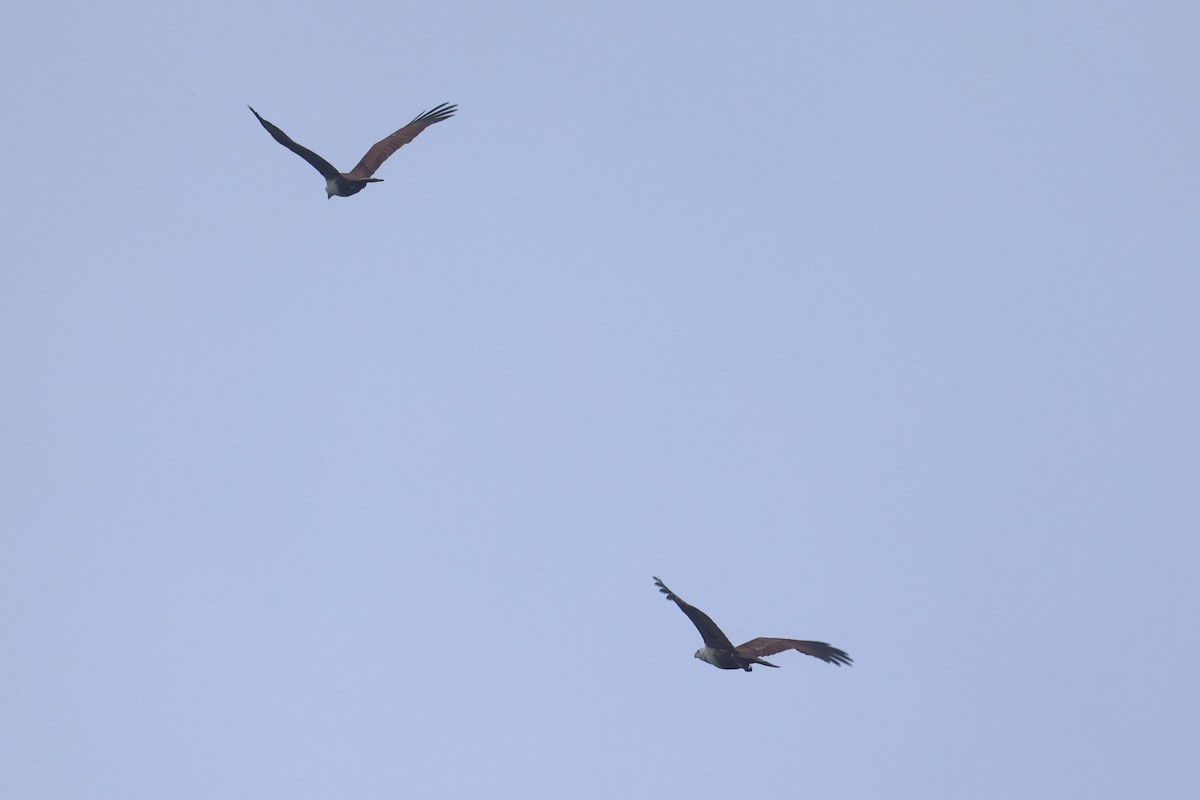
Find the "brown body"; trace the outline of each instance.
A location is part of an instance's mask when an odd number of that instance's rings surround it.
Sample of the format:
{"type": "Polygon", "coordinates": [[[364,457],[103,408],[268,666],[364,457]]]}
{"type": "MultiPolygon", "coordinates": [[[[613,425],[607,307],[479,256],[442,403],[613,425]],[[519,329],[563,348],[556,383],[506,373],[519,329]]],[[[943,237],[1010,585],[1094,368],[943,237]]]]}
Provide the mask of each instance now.
{"type": "Polygon", "coordinates": [[[757,638],[735,647],[717,625],[705,613],[685,602],[671,591],[658,577],[653,578],[660,591],[676,604],[694,624],[702,636],[705,646],[695,652],[695,657],[722,669],[740,669],[750,672],[754,664],[772,667],[778,667],[761,658],[791,649],[836,665],[851,664],[852,660],[847,653],[824,642],[764,637],[757,638]]]}
{"type": "Polygon", "coordinates": [[[304,159],[326,178],[327,199],[335,196],[348,197],[362,190],[368,183],[383,181],[372,177],[385,160],[401,147],[410,142],[426,128],[431,125],[449,118],[455,113],[457,105],[444,103],[431,110],[418,115],[413,121],[373,145],[349,173],[341,173],[327,161],[312,151],[298,144],[279,128],[265,119],[250,107],[261,124],[276,141],[304,159]]]}

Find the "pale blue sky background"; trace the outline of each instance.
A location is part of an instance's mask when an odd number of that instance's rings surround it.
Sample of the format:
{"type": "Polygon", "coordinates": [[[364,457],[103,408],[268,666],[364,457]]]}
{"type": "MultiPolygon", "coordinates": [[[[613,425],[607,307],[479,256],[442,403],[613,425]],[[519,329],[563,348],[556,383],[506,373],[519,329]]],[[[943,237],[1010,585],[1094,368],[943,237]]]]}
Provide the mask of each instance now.
{"type": "Polygon", "coordinates": [[[0,434],[0,796],[11,798],[671,798],[733,796],[950,799],[1193,797],[1198,786],[1200,482],[1200,234],[1200,7],[1190,3],[338,3],[118,3],[19,3],[0,27],[6,191],[0,194],[0,434]],[[722,672],[692,659],[697,632],[652,586],[655,573],[741,641],[762,634],[824,639],[857,660],[841,670],[791,652],[776,671],[722,672]],[[461,109],[392,158],[360,196],[326,201],[321,176],[263,132],[246,103],[345,170],[377,139],[444,100],[461,109]]]}

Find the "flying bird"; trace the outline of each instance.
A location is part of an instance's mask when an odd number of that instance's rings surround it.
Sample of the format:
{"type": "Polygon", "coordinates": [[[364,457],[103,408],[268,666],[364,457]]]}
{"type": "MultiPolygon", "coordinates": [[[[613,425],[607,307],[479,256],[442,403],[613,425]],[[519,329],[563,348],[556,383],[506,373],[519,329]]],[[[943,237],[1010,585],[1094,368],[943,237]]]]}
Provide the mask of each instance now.
{"type": "Polygon", "coordinates": [[[694,657],[725,670],[742,669],[750,673],[754,664],[778,668],[775,664],[763,660],[762,656],[768,656],[788,650],[795,650],[839,666],[843,664],[850,665],[853,661],[847,653],[824,642],[762,637],[754,639],[735,647],[715,623],[705,613],[685,602],[670,590],[659,578],[654,577],[655,583],[668,599],[676,604],[694,624],[702,636],[705,646],[695,652],[694,657]]]}
{"type": "Polygon", "coordinates": [[[410,142],[426,128],[450,117],[456,112],[457,105],[444,103],[431,110],[420,114],[410,123],[373,145],[349,173],[341,173],[327,161],[312,151],[298,144],[279,128],[261,116],[253,108],[248,106],[262,125],[276,141],[301,157],[325,177],[327,198],[334,196],[348,197],[361,191],[367,183],[383,181],[372,177],[386,159],[401,147],[410,142]]]}

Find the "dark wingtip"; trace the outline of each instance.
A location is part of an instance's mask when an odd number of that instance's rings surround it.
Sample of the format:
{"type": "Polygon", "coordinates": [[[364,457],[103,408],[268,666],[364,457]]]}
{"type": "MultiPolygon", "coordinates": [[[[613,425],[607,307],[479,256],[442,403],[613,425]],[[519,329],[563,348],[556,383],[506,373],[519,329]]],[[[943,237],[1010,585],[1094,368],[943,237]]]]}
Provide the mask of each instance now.
{"type": "Polygon", "coordinates": [[[661,579],[656,576],[653,576],[655,584],[659,587],[659,591],[667,596],[667,600],[675,600],[675,594],[663,583],[661,579]]]}
{"type": "Polygon", "coordinates": [[[846,652],[834,647],[827,645],[828,649],[827,657],[823,659],[828,663],[841,667],[842,665],[853,666],[853,660],[846,652]]]}
{"type": "Polygon", "coordinates": [[[454,115],[457,110],[457,104],[453,104],[445,102],[430,110],[419,114],[412,122],[427,121],[429,125],[449,118],[454,115]]]}

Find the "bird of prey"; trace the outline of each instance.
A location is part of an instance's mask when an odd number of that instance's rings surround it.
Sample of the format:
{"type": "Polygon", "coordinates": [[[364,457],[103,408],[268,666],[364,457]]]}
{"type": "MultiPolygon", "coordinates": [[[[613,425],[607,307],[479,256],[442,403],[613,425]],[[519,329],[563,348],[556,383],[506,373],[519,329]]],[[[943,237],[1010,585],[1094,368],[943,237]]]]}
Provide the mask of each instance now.
{"type": "Polygon", "coordinates": [[[847,653],[824,642],[760,637],[735,647],[715,623],[705,613],[685,602],[664,585],[660,578],[654,577],[655,583],[668,599],[676,604],[694,624],[702,636],[705,646],[695,652],[694,657],[722,669],[731,670],[740,668],[748,672],[752,671],[752,665],[757,664],[770,667],[778,667],[760,658],[789,650],[795,650],[835,665],[851,664],[852,660],[847,653]]]}
{"type": "Polygon", "coordinates": [[[383,181],[372,177],[386,159],[401,147],[410,142],[426,128],[450,117],[456,112],[457,105],[444,103],[431,110],[418,115],[413,121],[373,145],[349,173],[342,173],[320,156],[295,142],[279,128],[261,116],[253,108],[248,106],[262,125],[276,141],[301,157],[316,169],[326,180],[327,199],[333,196],[349,197],[362,190],[367,183],[383,181]]]}

